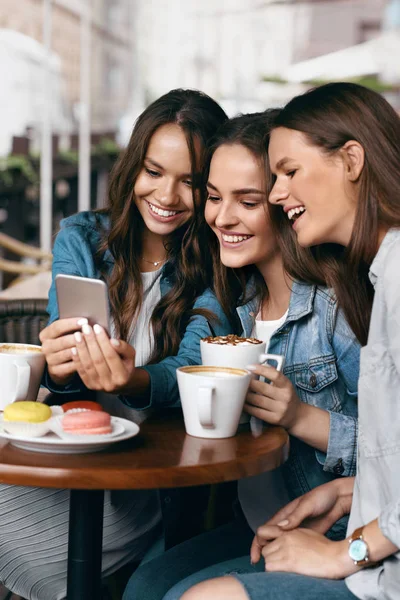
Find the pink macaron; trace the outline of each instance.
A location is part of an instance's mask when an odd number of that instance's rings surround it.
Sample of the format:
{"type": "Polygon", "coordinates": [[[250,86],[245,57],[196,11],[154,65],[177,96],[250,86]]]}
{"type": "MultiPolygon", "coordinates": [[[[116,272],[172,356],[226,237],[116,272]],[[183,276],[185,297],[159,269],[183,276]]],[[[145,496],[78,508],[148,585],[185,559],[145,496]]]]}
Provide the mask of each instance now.
{"type": "Polygon", "coordinates": [[[82,412],[67,412],[62,419],[62,426],[64,431],[71,434],[88,435],[93,435],[108,434],[112,432],[111,419],[110,415],[105,412],[91,410],[87,410],[82,412]]]}

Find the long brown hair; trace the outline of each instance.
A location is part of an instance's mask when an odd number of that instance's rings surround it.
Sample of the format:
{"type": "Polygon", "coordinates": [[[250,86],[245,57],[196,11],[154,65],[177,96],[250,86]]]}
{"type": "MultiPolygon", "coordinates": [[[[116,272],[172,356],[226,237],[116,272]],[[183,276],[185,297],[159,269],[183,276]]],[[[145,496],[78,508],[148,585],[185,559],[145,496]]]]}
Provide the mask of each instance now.
{"type": "MultiPolygon", "coordinates": [[[[205,234],[213,265],[214,280],[213,285],[215,293],[225,313],[229,318],[235,329],[239,330],[239,325],[236,307],[244,304],[255,297],[259,299],[267,297],[268,291],[264,279],[258,270],[254,265],[248,265],[239,269],[228,268],[223,265],[220,258],[220,251],[218,239],[208,226],[205,234]],[[251,279],[252,286],[250,290],[248,284],[251,279]]],[[[260,164],[265,174],[269,169],[266,150],[272,119],[280,111],[273,109],[263,112],[240,115],[227,121],[219,128],[209,151],[206,168],[204,172],[205,184],[208,178],[211,160],[216,150],[223,145],[240,145],[249,150],[260,164]]],[[[266,207],[266,219],[270,218],[266,207]]]]}
{"type": "Polygon", "coordinates": [[[193,315],[207,312],[191,310],[195,300],[211,283],[211,267],[206,250],[198,238],[199,211],[196,206],[196,195],[201,194],[200,175],[203,168],[208,144],[220,124],[227,118],[222,108],[207,95],[195,90],[175,89],[164,95],[147,107],[136,121],[128,146],[113,168],[110,179],[107,208],[103,211],[109,215],[110,225],[98,254],[100,263],[107,247],[114,258],[114,267],[109,275],[102,269],[104,277],[108,283],[112,318],[118,335],[123,339],[127,339],[131,326],[141,309],[143,290],[139,261],[142,251],[142,233],[144,229],[144,222],[135,204],[134,185],[143,165],[150,139],[158,128],[166,124],[176,123],[185,134],[191,159],[191,172],[194,215],[190,222],[175,230],[170,237],[166,248],[168,262],[165,267],[165,274],[172,285],[171,290],[161,298],[154,310],[151,319],[154,336],[154,350],[149,361],[155,363],[168,356],[176,354],[186,326],[193,315]],[[200,153],[195,151],[195,142],[200,142],[200,153]]]}
{"type": "Polygon", "coordinates": [[[386,100],[378,94],[360,85],[348,83],[331,83],[311,90],[291,100],[277,115],[272,128],[283,127],[303,133],[311,144],[331,156],[338,152],[348,141],[355,140],[362,145],[365,155],[364,167],[359,179],[359,191],[355,219],[350,243],[346,248],[333,244],[326,244],[307,249],[299,247],[289,223],[281,208],[271,207],[271,216],[279,236],[286,268],[293,277],[317,283],[325,283],[334,289],[348,321],[360,343],[366,344],[373,298],[373,288],[368,277],[368,271],[377,250],[380,227],[400,226],[400,118],[386,100]]]}

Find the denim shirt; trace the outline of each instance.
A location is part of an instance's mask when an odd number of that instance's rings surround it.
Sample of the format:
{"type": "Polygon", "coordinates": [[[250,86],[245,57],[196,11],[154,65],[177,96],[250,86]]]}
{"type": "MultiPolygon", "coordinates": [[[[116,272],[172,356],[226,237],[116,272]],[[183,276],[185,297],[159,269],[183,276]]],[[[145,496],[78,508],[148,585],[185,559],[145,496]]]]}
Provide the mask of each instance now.
{"type": "MultiPolygon", "coordinates": [[[[106,215],[89,212],[82,212],[61,221],[60,230],[55,241],[53,252],[52,279],[47,310],[50,323],[58,319],[58,310],[55,286],[55,276],[59,273],[91,278],[101,278],[95,259],[95,255],[101,242],[101,232],[109,228],[109,221],[106,215]]],[[[157,364],[148,365],[141,367],[149,373],[151,385],[150,400],[144,404],[141,400],[134,397],[119,396],[130,407],[137,409],[154,408],[161,406],[179,406],[179,397],[176,376],[176,369],[181,366],[201,364],[200,339],[212,335],[208,321],[203,316],[197,315],[190,320],[180,344],[177,355],[165,358],[157,364]]],[[[225,335],[232,332],[232,328],[215,296],[209,289],[195,300],[193,308],[201,308],[210,310],[218,318],[212,325],[215,335],[225,335]]],[[[86,388],[77,376],[67,386],[57,386],[51,379],[46,369],[43,383],[50,391],[58,393],[72,393],[81,391],[86,388]]],[[[164,266],[160,281],[161,296],[165,295],[172,287],[168,263],[164,266]]],[[[114,261],[110,251],[106,250],[103,258],[108,274],[113,269],[114,261]]]]}
{"type": "MultiPolygon", "coordinates": [[[[359,390],[360,407],[359,424],[358,463],[348,530],[348,536],[356,529],[378,518],[379,527],[384,536],[400,549],[400,229],[391,229],[385,236],[371,266],[369,275],[375,291],[367,344],[361,351],[359,390]]],[[[398,600],[400,596],[400,550],[384,560],[382,564],[373,568],[363,569],[347,578],[346,583],[356,597],[365,600],[398,600]]]]}
{"type": "MultiPolygon", "coordinates": [[[[285,356],[284,374],[290,379],[302,401],[329,411],[330,417],[330,429],[327,453],[320,451],[291,436],[289,458],[283,467],[286,484],[291,499],[297,497],[313,488],[337,477],[354,475],[356,471],[357,425],[357,385],[359,373],[359,362],[360,346],[337,304],[332,292],[326,288],[294,282],[286,320],[271,337],[268,352],[285,356]]],[[[259,302],[255,299],[237,310],[245,336],[251,336],[259,302]]]]}

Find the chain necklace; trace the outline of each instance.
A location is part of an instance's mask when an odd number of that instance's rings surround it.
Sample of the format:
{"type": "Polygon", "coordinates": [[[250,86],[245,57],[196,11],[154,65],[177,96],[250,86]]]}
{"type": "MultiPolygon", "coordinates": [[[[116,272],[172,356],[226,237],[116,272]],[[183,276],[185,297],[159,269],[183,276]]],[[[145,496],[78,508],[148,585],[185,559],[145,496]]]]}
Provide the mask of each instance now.
{"type": "Polygon", "coordinates": [[[157,261],[151,261],[147,260],[142,257],[141,256],[141,260],[149,264],[151,264],[157,267],[159,265],[165,262],[167,259],[165,258],[161,260],[157,261]]]}

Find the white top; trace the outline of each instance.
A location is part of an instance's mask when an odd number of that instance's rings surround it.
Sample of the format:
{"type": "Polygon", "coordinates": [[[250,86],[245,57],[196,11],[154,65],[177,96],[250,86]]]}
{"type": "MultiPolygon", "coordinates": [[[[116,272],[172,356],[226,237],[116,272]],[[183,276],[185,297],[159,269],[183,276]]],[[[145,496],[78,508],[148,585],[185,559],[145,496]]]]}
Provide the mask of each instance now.
{"type": "MultiPolygon", "coordinates": [[[[155,307],[161,298],[160,282],[162,267],[156,271],[141,273],[143,286],[143,300],[137,320],[132,325],[129,334],[129,344],[133,346],[136,352],[135,359],[135,363],[137,367],[145,365],[148,361],[154,346],[154,337],[150,322],[151,316],[155,307]]],[[[101,392],[99,394],[101,404],[114,415],[131,420],[138,424],[144,421],[149,415],[149,411],[145,410],[136,410],[125,405],[114,395],[101,392]]],[[[115,335],[114,330],[111,335],[115,335]]]]}
{"type": "Polygon", "coordinates": [[[155,271],[141,273],[143,288],[143,301],[136,323],[131,327],[129,343],[136,349],[136,366],[142,366],[147,363],[154,347],[154,338],[150,322],[153,311],[155,307],[161,299],[161,294],[160,283],[162,268],[155,271]]]}
{"type": "MultiPolygon", "coordinates": [[[[249,525],[255,532],[258,527],[263,524],[279,510],[283,506],[289,502],[289,497],[286,488],[281,469],[280,468],[252,477],[240,480],[238,483],[238,496],[244,514],[249,525]]],[[[288,311],[279,319],[268,321],[261,321],[258,314],[252,336],[266,343],[266,349],[268,349],[271,337],[274,333],[285,321],[287,317],[288,311]]]]}

